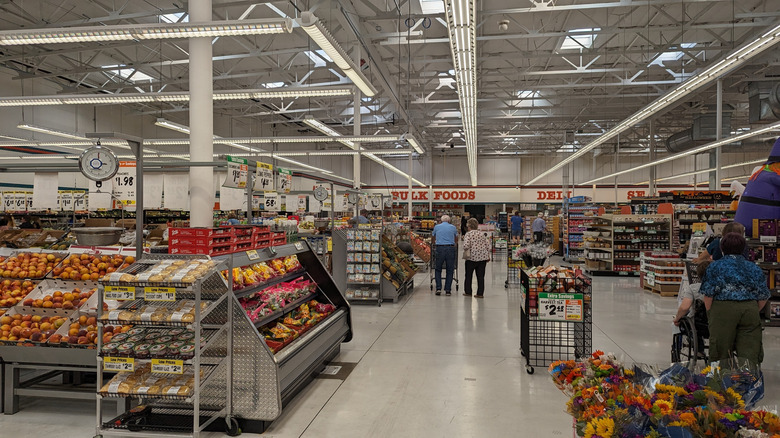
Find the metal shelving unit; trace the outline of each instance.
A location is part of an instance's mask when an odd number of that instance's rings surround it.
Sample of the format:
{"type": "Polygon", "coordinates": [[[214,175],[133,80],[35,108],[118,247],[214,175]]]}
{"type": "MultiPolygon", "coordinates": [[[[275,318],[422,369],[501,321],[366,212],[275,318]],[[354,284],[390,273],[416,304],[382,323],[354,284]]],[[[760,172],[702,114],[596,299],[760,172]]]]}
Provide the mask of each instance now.
{"type": "Polygon", "coordinates": [[[336,230],[333,234],[333,276],[340,288],[344,289],[346,298],[351,302],[376,302],[380,307],[383,300],[382,265],[381,245],[382,227],[380,223],[379,227],[367,225],[361,227],[336,230]],[[371,272],[365,273],[366,267],[371,272]],[[367,243],[369,248],[365,249],[367,243]]]}

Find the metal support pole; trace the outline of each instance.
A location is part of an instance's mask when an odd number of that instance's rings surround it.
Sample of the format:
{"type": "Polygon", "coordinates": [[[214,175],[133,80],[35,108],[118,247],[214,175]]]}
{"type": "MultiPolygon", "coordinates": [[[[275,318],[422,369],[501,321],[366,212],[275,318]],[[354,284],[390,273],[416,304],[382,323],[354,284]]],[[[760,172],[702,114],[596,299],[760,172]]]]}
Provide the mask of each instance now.
{"type": "Polygon", "coordinates": [[[569,169],[570,165],[568,164],[563,167],[562,172],[562,196],[564,199],[568,198],[567,193],[568,195],[569,175],[569,169]]]}
{"type": "MultiPolygon", "coordinates": [[[[651,163],[656,159],[655,140],[655,127],[654,120],[652,117],[649,122],[650,139],[649,140],[649,159],[651,163]]],[[[651,166],[649,169],[649,196],[655,196],[656,192],[657,166],[651,166]]]]}
{"type": "MultiPolygon", "coordinates": [[[[614,160],[614,171],[617,172],[618,168],[618,159],[620,143],[620,134],[618,133],[617,137],[617,141],[615,149],[614,160]]],[[[617,175],[614,179],[614,194],[615,198],[614,203],[616,207],[618,204],[618,178],[617,175]]]]}
{"type": "MultiPolygon", "coordinates": [[[[596,178],[597,161],[597,157],[595,153],[595,151],[592,156],[592,178],[596,178]]],[[[596,200],[596,196],[597,188],[596,183],[595,181],[592,185],[592,197],[595,202],[596,200]]]]}
{"type": "Polygon", "coordinates": [[[412,165],[412,153],[410,152],[408,156],[408,218],[411,222],[413,216],[412,211],[412,165]]]}
{"type": "MultiPolygon", "coordinates": [[[[362,94],[356,86],[353,97],[353,134],[357,136],[361,135],[362,116],[361,112],[362,94]]],[[[357,190],[361,188],[361,154],[357,154],[353,156],[353,188],[357,190]]],[[[355,44],[353,53],[353,57],[356,65],[360,65],[361,49],[360,44],[355,44]]],[[[354,216],[359,215],[359,202],[354,204],[354,216]]],[[[361,148],[361,143],[355,141],[355,149],[359,151],[361,148]]]]}
{"type": "Polygon", "coordinates": [[[332,236],[335,230],[335,195],[334,186],[332,182],[330,183],[331,203],[331,234],[332,236]]]}
{"type": "Polygon", "coordinates": [[[136,157],[136,231],[135,236],[136,256],[136,260],[140,260],[143,253],[143,232],[145,220],[144,219],[144,179],[143,156],[143,147],[141,142],[129,140],[127,141],[136,157]]]}
{"type": "Polygon", "coordinates": [[[247,177],[247,184],[246,188],[247,200],[247,208],[246,212],[247,224],[252,224],[253,214],[253,197],[254,177],[253,172],[249,171],[247,177]]]}
{"type": "Polygon", "coordinates": [[[433,201],[433,190],[432,185],[430,185],[428,191],[429,208],[428,210],[430,215],[433,216],[432,199],[433,201]]]}
{"type": "MultiPolygon", "coordinates": [[[[199,37],[189,39],[189,67],[190,109],[189,113],[190,139],[190,161],[213,161],[213,110],[212,37],[199,37]]],[[[190,226],[195,227],[211,227],[213,223],[214,191],[213,168],[209,167],[190,168],[190,226]]],[[[190,22],[194,23],[212,21],[212,0],[196,0],[188,3],[190,22]]]]}
{"type": "MultiPolygon", "coordinates": [[[[720,141],[722,137],[723,119],[723,86],[722,79],[718,79],[717,84],[716,112],[716,141],[720,141]]],[[[719,147],[714,150],[715,157],[714,158],[715,161],[714,165],[715,169],[714,173],[710,178],[710,188],[714,190],[721,190],[721,147],[719,147]]]]}

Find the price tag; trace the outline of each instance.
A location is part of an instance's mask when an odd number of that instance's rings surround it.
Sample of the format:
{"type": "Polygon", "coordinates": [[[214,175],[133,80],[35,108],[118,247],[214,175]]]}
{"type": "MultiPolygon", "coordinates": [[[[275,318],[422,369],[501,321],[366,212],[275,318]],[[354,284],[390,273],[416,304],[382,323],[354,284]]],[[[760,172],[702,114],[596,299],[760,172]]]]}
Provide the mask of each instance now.
{"type": "Polygon", "coordinates": [[[304,249],[304,246],[302,242],[296,242],[294,245],[294,246],[296,249],[296,250],[300,251],[304,249]]]}
{"type": "Polygon", "coordinates": [[[70,191],[59,191],[58,194],[59,195],[60,209],[63,211],[73,211],[73,193],[70,191]]]}
{"type": "Polygon", "coordinates": [[[282,168],[278,168],[278,174],[277,191],[279,192],[290,193],[292,186],[292,171],[288,169],[282,168]]]}
{"type": "Polygon", "coordinates": [[[223,184],[224,187],[237,188],[246,188],[248,176],[248,160],[243,158],[226,155],[227,163],[227,174],[225,182],[223,184]]]}
{"type": "Polygon", "coordinates": [[[135,288],[126,286],[106,286],[104,290],[104,300],[135,300],[135,288]]]}
{"type": "Polygon", "coordinates": [[[650,286],[654,286],[655,284],[655,273],[651,272],[649,272],[645,274],[645,283],[650,286]]]}
{"type": "Polygon", "coordinates": [[[635,238],[636,239],[632,239],[631,242],[632,243],[637,243],[641,242],[641,239],[635,238]]]}
{"type": "Polygon", "coordinates": [[[657,234],[657,230],[648,230],[647,233],[650,234],[657,234]]]}
{"type": "Polygon", "coordinates": [[[259,259],[260,257],[256,250],[248,250],[250,251],[246,251],[247,257],[252,261],[259,259]]]}
{"type": "Polygon", "coordinates": [[[121,371],[130,372],[134,371],[134,358],[116,357],[103,357],[103,370],[108,371],[115,371],[119,372],[121,371]]]}
{"type": "Polygon", "coordinates": [[[152,359],[152,373],[182,374],[183,374],[183,360],[161,359],[152,359]]]}
{"type": "Polygon", "coordinates": [[[254,191],[262,191],[266,192],[271,191],[271,192],[275,191],[274,185],[273,170],[273,165],[266,163],[261,162],[257,162],[256,165],[257,166],[256,175],[254,186],[254,191]]]}
{"type": "Polygon", "coordinates": [[[120,161],[119,165],[119,169],[113,179],[113,193],[119,202],[134,209],[136,201],[136,161],[120,161]]]}
{"type": "Polygon", "coordinates": [[[147,301],[176,301],[176,295],[175,288],[169,287],[145,287],[144,290],[145,297],[143,298],[147,301]]]}
{"type": "Polygon", "coordinates": [[[776,243],[777,241],[777,236],[760,236],[760,242],[763,243],[776,243]]]}
{"type": "Polygon", "coordinates": [[[273,193],[269,192],[264,194],[263,209],[266,211],[280,211],[280,202],[278,193],[273,193]]]}
{"type": "Polygon", "coordinates": [[[299,195],[297,198],[297,209],[295,209],[299,212],[305,212],[307,207],[307,201],[308,197],[305,195],[299,195]]]}
{"type": "Polygon", "coordinates": [[[583,294],[557,293],[538,293],[538,315],[539,319],[558,321],[582,321],[583,317],[583,294]]]}

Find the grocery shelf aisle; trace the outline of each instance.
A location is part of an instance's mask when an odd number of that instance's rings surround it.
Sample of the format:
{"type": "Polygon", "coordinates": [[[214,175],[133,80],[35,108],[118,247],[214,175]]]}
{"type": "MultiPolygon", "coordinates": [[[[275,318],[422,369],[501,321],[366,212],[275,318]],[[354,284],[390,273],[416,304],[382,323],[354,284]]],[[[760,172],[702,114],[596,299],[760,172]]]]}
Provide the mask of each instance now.
{"type": "MultiPolygon", "coordinates": [[[[570,436],[572,419],[565,413],[566,398],[551,384],[545,371],[540,369],[533,375],[526,374],[519,351],[520,295],[504,288],[506,269],[504,262],[488,263],[486,299],[482,300],[461,296],[462,290],[450,297],[434,295],[430,292],[427,273],[417,274],[415,292],[395,303],[353,306],[355,333],[353,341],[343,345],[336,362],[357,364],[345,379],[319,378],[305,388],[263,436],[272,437],[319,437],[516,436],[518,428],[535,431],[534,436],[570,436]]],[[[640,290],[635,277],[594,277],[594,347],[614,353],[628,361],[663,363],[668,361],[671,336],[671,320],[677,305],[676,299],[660,297],[640,290]]],[[[27,435],[59,432],[67,436],[91,437],[94,433],[94,404],[87,402],[25,400],[22,412],[12,416],[0,416],[0,429],[27,435]]],[[[766,358],[764,365],[767,389],[764,406],[780,405],[780,394],[772,389],[780,385],[780,329],[770,327],[765,333],[766,358]]]]}

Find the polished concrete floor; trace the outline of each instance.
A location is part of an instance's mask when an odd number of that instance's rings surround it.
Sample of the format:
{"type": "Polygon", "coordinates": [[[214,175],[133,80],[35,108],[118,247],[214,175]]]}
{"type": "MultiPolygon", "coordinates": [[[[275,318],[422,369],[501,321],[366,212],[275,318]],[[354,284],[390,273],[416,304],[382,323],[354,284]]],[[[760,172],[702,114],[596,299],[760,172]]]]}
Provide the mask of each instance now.
{"type": "MultiPolygon", "coordinates": [[[[544,369],[537,369],[534,375],[527,375],[520,352],[520,326],[519,293],[504,288],[506,268],[502,261],[488,263],[486,297],[482,300],[462,296],[459,292],[448,297],[430,293],[428,273],[417,274],[415,292],[395,303],[353,306],[354,340],[344,345],[336,361],[357,364],[346,379],[318,378],[297,396],[263,436],[274,437],[544,437],[572,436],[571,419],[565,412],[566,399],[552,384],[544,369]]],[[[626,361],[659,364],[668,363],[672,323],[678,301],[641,291],[637,277],[595,277],[593,283],[594,304],[593,347],[614,353],[626,361]]],[[[22,411],[12,416],[0,416],[0,436],[42,436],[91,437],[94,433],[94,403],[24,399],[22,411]]],[[[764,338],[766,358],[764,364],[767,391],[763,406],[780,406],[780,391],[773,390],[780,382],[780,328],[767,328],[764,338]]]]}

